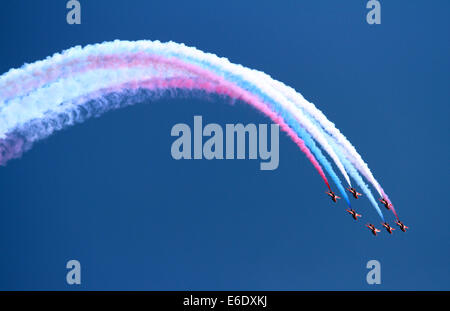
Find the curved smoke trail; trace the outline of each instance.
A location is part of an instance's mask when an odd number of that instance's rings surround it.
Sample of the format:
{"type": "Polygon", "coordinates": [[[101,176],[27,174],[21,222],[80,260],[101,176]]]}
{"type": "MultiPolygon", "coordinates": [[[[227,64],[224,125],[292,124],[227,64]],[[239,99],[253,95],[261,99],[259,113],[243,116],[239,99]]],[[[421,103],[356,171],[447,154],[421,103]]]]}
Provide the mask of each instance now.
{"type": "MultiPolygon", "coordinates": [[[[62,60],[58,53],[50,59],[30,65],[28,70],[33,73],[31,78],[21,73],[22,83],[19,90],[16,85],[6,96],[23,94],[32,89],[41,86],[44,82],[70,74],[74,74],[74,71],[80,72],[93,69],[91,65],[98,61],[95,55],[102,55],[103,60],[101,66],[105,68],[115,65],[112,58],[120,54],[121,59],[126,58],[135,59],[137,50],[165,56],[175,57],[212,69],[220,75],[249,90],[254,93],[259,95],[272,104],[272,110],[293,120],[287,123],[292,127],[297,127],[298,122],[306,129],[309,134],[299,128],[297,132],[330,175],[350,207],[350,202],[346,193],[332,167],[310,136],[317,140],[334,161],[350,186],[350,180],[341,162],[325,138],[297,108],[275,91],[266,83],[259,82],[255,77],[252,70],[231,63],[227,60],[211,54],[207,54],[192,48],[173,43],[162,44],[158,42],[141,41],[137,42],[116,41],[112,43],[105,43],[100,45],[90,46],[82,49],[78,47],[65,52],[66,57],[62,60]],[[291,113],[295,115],[295,120],[290,117],[291,113]],[[40,77],[41,81],[36,81],[36,76],[40,77]],[[288,109],[289,115],[284,111],[288,109]],[[71,68],[70,72],[67,68],[71,68]]],[[[9,73],[16,79],[20,78],[17,72],[9,73]]],[[[2,84],[10,82],[6,77],[2,84]]],[[[135,61],[133,65],[139,65],[135,61]]]]}
{"type": "MultiPolygon", "coordinates": [[[[256,71],[237,65],[231,63],[227,60],[211,54],[207,54],[192,48],[187,47],[183,45],[172,43],[162,44],[158,42],[152,42],[146,41],[138,42],[116,41],[113,48],[109,48],[110,43],[103,44],[102,49],[105,53],[107,48],[107,54],[112,55],[121,54],[121,57],[132,57],[132,53],[138,49],[154,53],[165,56],[175,56],[192,63],[197,64],[212,70],[222,76],[226,76],[227,80],[232,81],[246,88],[272,102],[280,103],[293,114],[302,125],[319,143],[334,161],[343,175],[349,185],[351,185],[350,179],[341,162],[325,138],[304,116],[293,104],[282,97],[266,83],[261,79],[255,79],[254,74],[256,71]],[[123,53],[128,52],[128,55],[123,53]]],[[[45,75],[42,75],[45,66],[39,66],[42,81],[47,81],[57,77],[58,71],[53,63],[50,72],[45,70],[45,75]]],[[[64,68],[76,65],[76,70],[84,70],[80,67],[84,63],[79,59],[72,59],[60,65],[64,68]]],[[[33,87],[37,87],[36,80],[30,81],[30,77],[25,76],[23,84],[25,86],[20,86],[22,91],[25,92],[33,87]]],[[[17,85],[12,85],[15,87],[8,93],[18,95],[17,85]]],[[[33,72],[33,79],[39,73],[33,72]]],[[[86,61],[92,63],[92,57],[86,61]]],[[[107,66],[108,58],[103,64],[107,66]]],[[[321,161],[327,161],[323,156],[321,161]]],[[[103,51],[96,51],[99,53],[103,51]]],[[[71,72],[73,75],[73,68],[71,72]]]]}
{"type": "MultiPolygon", "coordinates": [[[[217,87],[225,82],[240,88],[240,92],[234,91],[223,94],[240,100],[250,94],[260,101],[259,105],[251,104],[259,109],[263,106],[271,112],[263,111],[271,118],[285,123],[284,129],[308,157],[329,187],[328,182],[317,160],[323,165],[347,200],[348,198],[330,164],[315,144],[314,138],[334,161],[349,185],[351,185],[346,169],[351,172],[355,168],[365,176],[383,196],[388,198],[354,148],[326,118],[317,108],[292,89],[261,72],[230,63],[227,59],[218,57],[181,44],[145,41],[131,42],[121,40],[84,47],[76,47],[42,61],[27,65],[20,69],[13,69],[0,77],[0,153],[8,153],[17,155],[28,148],[33,141],[40,139],[39,133],[30,130],[26,139],[20,136],[20,129],[26,125],[36,128],[39,119],[45,120],[45,132],[50,131],[57,115],[65,115],[67,125],[73,124],[73,113],[87,102],[82,95],[99,93],[98,98],[105,95],[113,80],[116,85],[139,85],[140,82],[156,76],[160,78],[160,83],[174,79],[186,79],[190,84],[175,87],[221,93],[213,89],[199,87],[196,83],[201,80],[208,81],[217,87]],[[174,61],[183,62],[184,67],[162,62],[159,67],[155,64],[149,66],[148,59],[154,55],[164,57],[170,62],[174,61]],[[17,112],[34,111],[33,117],[27,119],[28,113],[17,118],[17,112]],[[80,85],[78,78],[97,82],[90,85],[80,85]],[[190,66],[197,65],[196,70],[186,67],[188,62],[190,66]],[[206,71],[207,75],[199,74],[200,68],[206,71]],[[330,137],[342,148],[342,153],[336,145],[330,137]],[[44,103],[50,95],[53,100],[44,103]],[[354,167],[350,167],[347,158],[354,167]],[[241,91],[249,93],[244,96],[241,91]]],[[[0,163],[6,163],[9,157],[0,155],[0,163]]],[[[57,123],[55,129],[62,128],[57,123]]],[[[77,116],[79,122],[82,117],[77,116]]]]}

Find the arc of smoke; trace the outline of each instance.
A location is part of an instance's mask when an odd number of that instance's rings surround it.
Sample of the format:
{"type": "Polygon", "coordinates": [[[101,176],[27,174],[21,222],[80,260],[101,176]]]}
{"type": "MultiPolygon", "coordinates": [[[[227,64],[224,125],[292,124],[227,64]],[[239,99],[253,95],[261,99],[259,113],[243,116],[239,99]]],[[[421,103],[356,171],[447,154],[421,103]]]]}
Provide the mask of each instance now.
{"type": "MultiPolygon", "coordinates": [[[[208,78],[214,81],[219,81],[213,89],[211,85],[205,84],[200,88],[193,79],[188,76],[183,77],[187,84],[183,85],[179,83],[177,87],[184,88],[195,88],[202,89],[209,92],[213,91],[219,94],[223,94],[248,102],[265,114],[269,116],[272,120],[280,125],[283,131],[287,133],[307,156],[319,173],[329,188],[328,181],[320,165],[303,142],[289,126],[284,122],[282,118],[272,111],[261,101],[257,101],[255,96],[244,90],[237,91],[237,87],[229,82],[222,81],[222,78],[194,67],[190,65],[178,63],[177,66],[182,67],[187,71],[198,75],[201,72],[200,76],[204,79],[208,78]]],[[[67,114],[67,107],[71,106],[66,102],[72,100],[76,97],[72,94],[67,98],[61,98],[57,97],[50,105],[45,106],[35,113],[34,117],[42,117],[43,123],[55,116],[64,112],[67,114]],[[66,104],[57,106],[50,114],[42,112],[56,103],[54,102],[65,102],[66,104]]],[[[1,117],[17,115],[9,112],[17,112],[16,109],[20,109],[26,98],[31,98],[42,104],[39,98],[45,98],[44,94],[40,94],[36,91],[22,97],[16,102],[10,100],[5,106],[2,111],[1,117]]],[[[40,89],[42,93],[48,92],[56,94],[58,89],[67,90],[67,84],[74,81],[59,81],[53,83],[53,90],[50,85],[40,89]]],[[[83,84],[81,88],[76,83],[71,86],[76,90],[81,90],[80,95],[86,92],[86,87],[99,77],[87,74],[89,80],[87,84],[83,84]]],[[[11,130],[16,129],[26,120],[20,119],[13,122],[9,122],[7,129],[11,130]]],[[[104,78],[99,81],[111,81],[120,78],[124,79],[123,72],[112,77],[104,78]]],[[[132,85],[137,85],[140,81],[132,80],[132,85]]],[[[170,60],[171,65],[178,62],[175,60],[170,60]]],[[[103,74],[112,73],[103,71],[103,74]]],[[[2,134],[9,132],[4,130],[2,134]]],[[[59,124],[65,123],[60,120],[59,124]]],[[[34,119],[29,118],[28,122],[34,119]]],[[[40,137],[33,137],[34,140],[40,137]]],[[[80,82],[80,76],[77,81],[80,82]]],[[[6,156],[5,160],[9,160],[6,156]]],[[[46,135],[49,135],[47,130],[46,135]]]]}
{"type": "MultiPolygon", "coordinates": [[[[341,162],[323,135],[314,128],[308,119],[305,119],[301,112],[296,111],[294,105],[281,97],[266,83],[260,82],[252,77],[253,73],[252,70],[231,63],[225,59],[220,59],[216,56],[199,51],[194,48],[190,48],[176,43],[169,43],[162,50],[159,42],[156,42],[156,50],[163,55],[177,56],[192,62],[194,60],[199,64],[212,68],[208,62],[216,64],[215,71],[221,75],[226,75],[229,70],[234,76],[235,82],[242,84],[243,82],[249,85],[249,81],[253,81],[253,88],[258,88],[258,93],[265,92],[269,98],[275,98],[275,101],[283,102],[284,106],[292,113],[293,113],[302,125],[319,143],[330,156],[336,164],[349,185],[351,185],[350,179],[341,162]],[[227,68],[221,70],[218,68],[227,68]],[[236,78],[238,75],[242,78],[236,78]],[[208,56],[206,61],[205,55],[208,56]],[[244,79],[245,81],[238,81],[244,79]]],[[[16,83],[12,83],[11,79],[4,78],[0,81],[0,85],[9,91],[4,94],[6,99],[19,91],[16,83]]],[[[29,91],[32,87],[37,87],[31,83],[37,79],[32,79],[29,77],[21,77],[23,80],[21,90],[23,92],[29,91]]],[[[57,78],[59,73],[53,65],[50,70],[45,71],[44,76],[44,80],[48,81],[57,78]]],[[[64,63],[63,67],[59,67],[65,69],[69,66],[77,63],[77,59],[73,59],[64,63]]],[[[124,44],[131,45],[137,44],[134,42],[118,42],[124,44]]],[[[34,69],[33,76],[36,77],[36,71],[42,73],[43,69],[38,70],[34,69]]],[[[152,42],[145,42],[147,51],[150,47],[147,45],[152,45],[152,42]]],[[[9,76],[16,74],[17,80],[17,71],[9,72],[9,76]]],[[[68,55],[77,55],[69,52],[68,55]]],[[[104,65],[108,63],[107,57],[104,65]]],[[[77,52],[80,48],[75,48],[77,52]]],[[[55,55],[54,57],[59,58],[55,55]]]]}
{"type": "MultiPolygon", "coordinates": [[[[316,139],[333,159],[349,185],[352,185],[346,171],[340,160],[325,138],[311,123],[293,104],[282,97],[267,84],[258,81],[253,75],[253,71],[241,66],[232,64],[227,59],[220,59],[216,56],[211,54],[206,54],[198,50],[174,43],[162,44],[158,42],[154,43],[145,41],[137,43],[145,46],[145,50],[148,50],[150,45],[152,48],[155,43],[160,54],[180,57],[184,52],[183,59],[192,60],[205,66],[212,67],[209,62],[215,63],[216,66],[226,67],[226,70],[214,70],[221,75],[226,75],[230,76],[229,72],[235,75],[234,82],[248,86],[251,80],[257,86],[251,85],[252,91],[263,92],[263,96],[273,102],[274,97],[276,102],[281,102],[283,107],[287,108],[310,134],[316,139]],[[162,49],[160,45],[165,45],[162,49]],[[241,78],[236,78],[237,74],[241,78]]],[[[319,160],[326,168],[337,185],[349,205],[349,201],[345,191],[340,184],[339,178],[335,174],[331,166],[315,145],[313,140],[307,139],[307,145],[314,153],[319,160]]],[[[114,45],[121,44],[126,47],[128,52],[133,44],[135,48],[136,43],[130,42],[114,42],[114,45]]],[[[54,65],[51,72],[47,71],[45,76],[48,78],[52,75],[56,77],[56,72],[54,65]]],[[[69,64],[73,65],[76,59],[70,60],[69,64]]],[[[305,137],[304,130],[299,132],[304,134],[300,137],[305,137]]],[[[63,68],[67,68],[67,61],[63,68]]],[[[117,49],[122,52],[122,47],[117,49]]],[[[106,59],[106,65],[110,60],[106,59]]],[[[29,89],[32,86],[28,85],[29,89]]]]}
{"type": "MultiPolygon", "coordinates": [[[[0,77],[0,112],[3,106],[7,106],[9,101],[8,96],[15,93],[20,92],[25,95],[29,90],[27,86],[32,89],[32,83],[35,82],[34,76],[44,72],[50,80],[52,77],[59,77],[68,71],[66,69],[72,65],[76,66],[81,54],[95,60],[96,56],[104,52],[108,52],[112,49],[119,53],[130,52],[149,51],[153,52],[157,51],[162,55],[172,56],[180,53],[184,53],[184,57],[196,59],[197,62],[203,62],[222,65],[228,70],[233,67],[254,73],[259,74],[267,80],[284,86],[281,82],[271,79],[270,76],[258,71],[248,69],[239,65],[232,64],[226,59],[218,57],[212,54],[204,53],[198,50],[170,42],[165,44],[158,41],[154,42],[144,41],[134,42],[126,42],[117,41],[98,45],[89,46],[85,48],[77,47],[67,51],[63,55],[58,54],[46,60],[27,65],[22,69],[11,70],[6,74],[0,77]],[[25,78],[19,89],[14,89],[16,84],[10,83],[21,76],[29,79],[28,82],[25,78]],[[61,72],[55,72],[55,63],[63,64],[61,72]],[[33,75],[26,75],[25,72],[33,72],[33,75]],[[12,88],[4,88],[8,86],[12,88]],[[200,61],[198,59],[205,59],[200,61]]],[[[292,89],[296,96],[304,100],[303,97],[292,89]]],[[[343,172],[342,165],[338,165],[336,159],[335,162],[343,172]]],[[[344,153],[350,153],[344,147],[344,153]]],[[[224,73],[226,76],[227,72],[225,69],[224,73]]],[[[344,177],[348,178],[344,172],[344,177]]],[[[105,63],[109,62],[106,58],[105,63]]],[[[339,139],[337,143],[341,144],[339,139]]],[[[378,186],[375,187],[378,192],[378,186]]],[[[234,69],[234,73],[238,72],[234,69]]],[[[354,160],[354,156],[350,160],[354,160]]],[[[383,196],[388,199],[386,195],[383,196]]]]}

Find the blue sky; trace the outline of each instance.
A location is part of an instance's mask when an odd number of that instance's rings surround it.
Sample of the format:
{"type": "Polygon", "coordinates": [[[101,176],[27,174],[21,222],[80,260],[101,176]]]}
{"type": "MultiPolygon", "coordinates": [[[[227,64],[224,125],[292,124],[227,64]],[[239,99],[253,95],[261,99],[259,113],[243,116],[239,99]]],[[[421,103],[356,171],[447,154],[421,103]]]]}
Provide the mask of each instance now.
{"type": "Polygon", "coordinates": [[[381,25],[367,25],[365,1],[131,1],[82,1],[82,25],[66,25],[65,1],[3,1],[0,16],[0,73],[43,58],[69,47],[118,39],[129,40],[145,39],[180,42],[262,71],[293,87],[325,113],[356,147],[394,203],[399,215],[412,229],[405,234],[397,230],[389,237],[384,230],[376,239],[362,224],[370,221],[379,223],[376,213],[365,198],[351,203],[364,216],[361,223],[355,223],[345,211],[344,201],[335,206],[325,195],[323,182],[298,148],[283,134],[280,138],[280,165],[276,171],[259,171],[259,160],[236,161],[174,161],[170,155],[170,130],[175,123],[193,123],[193,115],[202,115],[205,123],[269,123],[268,119],[243,104],[229,105],[226,100],[177,99],[150,101],[113,112],[63,131],[36,145],[20,159],[0,168],[0,289],[182,290],[449,290],[450,233],[447,222],[450,215],[447,202],[449,145],[449,38],[448,1],[382,1],[381,25]],[[65,263],[71,259],[80,260],[82,268],[82,285],[74,287],[67,285],[65,263]],[[366,264],[371,258],[381,262],[382,285],[368,285],[366,264]]]}

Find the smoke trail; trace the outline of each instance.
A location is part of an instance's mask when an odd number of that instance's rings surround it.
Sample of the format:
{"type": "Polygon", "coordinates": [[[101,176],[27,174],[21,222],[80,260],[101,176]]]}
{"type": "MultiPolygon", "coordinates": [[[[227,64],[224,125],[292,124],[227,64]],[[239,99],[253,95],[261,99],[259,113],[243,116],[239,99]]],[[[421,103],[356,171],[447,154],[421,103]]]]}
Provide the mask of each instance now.
{"type": "MultiPolygon", "coordinates": [[[[193,63],[198,64],[211,70],[231,81],[249,88],[272,101],[281,102],[283,106],[296,116],[296,118],[302,125],[318,142],[330,156],[336,164],[349,185],[351,185],[350,179],[341,162],[323,135],[314,128],[308,119],[305,119],[303,115],[296,110],[294,105],[281,96],[266,82],[259,79],[255,79],[253,71],[247,68],[233,64],[224,58],[220,59],[216,56],[211,54],[207,54],[192,48],[170,42],[166,44],[144,41],[136,42],[116,41],[113,48],[107,50],[109,55],[126,52],[131,53],[135,52],[138,48],[165,56],[174,56],[193,63]]],[[[30,76],[20,77],[23,79],[19,89],[18,85],[11,83],[12,78],[0,80],[0,86],[9,87],[9,91],[5,92],[4,97],[8,96],[17,95],[25,93],[34,87],[38,87],[42,85],[43,81],[50,81],[69,72],[65,69],[74,66],[77,71],[82,70],[83,61],[79,59],[72,59],[78,54],[69,50],[70,60],[65,61],[59,66],[52,65],[51,67],[44,61],[34,68],[32,78],[30,76]],[[37,79],[31,79],[40,74],[41,76],[40,85],[37,79]],[[45,71],[47,65],[51,70],[45,71]]],[[[85,62],[90,63],[97,61],[95,54],[86,56],[85,62]]],[[[102,55],[104,65],[107,66],[112,62],[112,59],[108,59],[108,55],[102,55]]],[[[122,54],[120,57],[134,59],[132,54],[122,54]]],[[[104,49],[97,51],[91,48],[89,52],[100,54],[104,49]]],[[[7,74],[18,79],[17,75],[13,76],[16,72],[7,74]]],[[[77,46],[75,52],[83,52],[77,46]]],[[[137,61],[128,66],[140,64],[137,61]]],[[[90,47],[83,49],[87,51],[90,47]]],[[[85,66],[85,70],[90,67],[85,66]]],[[[96,50],[101,47],[97,46],[96,50]]]]}
{"type": "MultiPolygon", "coordinates": [[[[354,166],[375,188],[380,196],[384,198],[390,203],[392,203],[383,189],[374,177],[372,173],[355,148],[340,131],[336,128],[334,124],[328,120],[324,114],[311,103],[306,100],[303,96],[290,87],[276,80],[272,80],[275,87],[288,97],[314,119],[318,122],[323,129],[328,132],[331,136],[342,148],[347,158],[354,166]]],[[[397,214],[393,205],[392,204],[391,209],[398,221],[397,214]]],[[[262,77],[267,76],[265,73],[259,72],[262,77]]]]}
{"type": "MultiPolygon", "coordinates": [[[[232,64],[226,60],[217,58],[215,55],[204,53],[195,49],[173,43],[163,44],[157,42],[153,43],[148,41],[135,43],[133,42],[116,42],[112,48],[108,50],[109,56],[102,55],[98,49],[107,45],[111,45],[111,43],[106,43],[101,46],[96,46],[95,50],[91,47],[84,48],[94,55],[86,55],[85,63],[98,63],[99,54],[103,59],[102,63],[105,67],[122,60],[113,59],[110,50],[117,52],[127,52],[134,51],[138,48],[147,51],[152,48],[152,53],[156,51],[160,54],[180,57],[183,52],[183,60],[189,60],[195,63],[203,65],[203,67],[213,67],[209,62],[213,62],[227,69],[225,70],[216,68],[215,72],[228,78],[233,77],[233,82],[243,86],[261,96],[267,101],[271,102],[274,109],[279,113],[283,113],[278,107],[280,102],[284,109],[295,115],[297,122],[293,119],[289,124],[291,127],[298,122],[317,140],[332,158],[350,186],[350,180],[343,166],[338,157],[325,138],[297,108],[293,104],[282,97],[269,86],[267,84],[261,83],[253,75],[252,71],[244,67],[232,64]],[[236,73],[245,77],[243,78],[236,78],[236,73]],[[257,85],[256,87],[246,80],[245,78],[257,85]]],[[[76,48],[76,53],[64,53],[71,56],[69,60],[62,62],[58,59],[61,64],[58,66],[48,64],[44,61],[33,68],[24,68],[33,72],[33,77],[40,75],[47,79],[54,79],[65,74],[67,75],[67,71],[61,70],[73,65],[79,71],[87,70],[91,66],[82,66],[81,56],[78,55],[78,59],[71,57],[84,51],[76,48]]],[[[347,195],[340,184],[339,179],[326,159],[311,139],[307,139],[307,145],[326,168],[337,185],[349,205],[349,201],[347,195]]],[[[34,87],[41,86],[34,79],[30,81],[29,77],[22,77],[23,81],[21,89],[14,89],[14,92],[9,92],[6,96],[20,92],[24,94],[34,87]]],[[[128,66],[141,64],[134,55],[126,55],[122,54],[121,57],[133,60],[132,64],[128,63],[128,66]]],[[[0,79],[0,83],[6,84],[12,80],[4,79],[0,79]]],[[[306,135],[304,131],[298,132],[302,138],[306,135]]]]}
{"type": "MultiPolygon", "coordinates": [[[[214,61],[227,70],[219,69],[222,67],[213,66],[205,60],[204,53],[200,54],[197,50],[169,42],[168,47],[163,48],[164,54],[159,50],[160,54],[180,57],[184,60],[190,61],[196,64],[200,64],[209,69],[213,69],[217,73],[238,84],[245,87],[247,89],[251,88],[253,92],[257,93],[272,102],[280,102],[287,109],[296,116],[297,121],[318,141],[334,161],[343,175],[349,185],[351,185],[348,175],[338,157],[335,153],[322,134],[316,130],[309,120],[299,113],[294,105],[283,98],[268,85],[261,82],[253,76],[252,71],[246,68],[232,64],[216,57],[211,57],[214,61]],[[256,86],[251,84],[248,80],[253,81],[256,86]],[[238,74],[244,78],[238,77],[238,74]]],[[[58,70],[58,66],[52,66],[50,70],[45,71],[42,69],[33,71],[33,77],[35,77],[40,73],[41,77],[40,84],[37,84],[36,79],[32,80],[28,76],[22,77],[21,89],[19,90],[16,84],[11,85],[11,79],[8,81],[2,81],[4,86],[10,86],[10,90],[3,95],[9,96],[23,94],[34,87],[42,86],[43,81],[49,81],[58,77],[60,78],[62,73],[58,70]]],[[[83,70],[81,61],[75,59],[60,65],[59,69],[65,69],[71,66],[76,66],[78,71],[83,70]]],[[[102,55],[104,59],[104,65],[107,66],[114,60],[102,55]]],[[[155,50],[152,43],[145,42],[147,51],[150,47],[155,50]]],[[[98,61],[94,57],[88,56],[87,62],[98,61]]],[[[133,59],[132,55],[121,54],[122,59],[126,57],[133,59]]],[[[135,43],[125,42],[118,42],[130,45],[136,45],[135,43]]],[[[139,64],[135,61],[133,64],[129,64],[129,66],[139,64]]],[[[90,67],[85,66],[85,70],[90,67]]],[[[118,50],[123,51],[120,47],[118,50]]]]}
{"type": "MultiPolygon", "coordinates": [[[[303,119],[303,115],[290,101],[285,98],[285,89],[280,94],[278,88],[273,89],[272,85],[281,85],[287,88],[284,84],[274,80],[264,73],[233,64],[226,59],[175,43],[165,43],[145,41],[129,42],[116,41],[112,42],[94,45],[83,48],[77,47],[60,54],[56,54],[50,58],[25,66],[21,69],[14,69],[0,77],[0,114],[4,113],[4,108],[14,104],[14,99],[21,99],[35,89],[47,87],[48,81],[59,80],[69,77],[75,72],[83,73],[95,68],[105,68],[111,65],[115,56],[111,53],[122,54],[123,59],[119,59],[123,66],[143,66],[142,59],[135,56],[140,53],[156,54],[169,57],[180,57],[187,61],[198,64],[205,68],[210,68],[216,67],[216,74],[236,83],[245,89],[258,95],[271,105],[272,109],[285,117],[290,114],[295,115],[294,119],[289,119],[289,126],[296,129],[297,134],[305,138],[307,133],[311,134],[321,145],[334,161],[349,184],[350,181],[340,158],[324,136],[322,132],[303,119]],[[296,125],[299,121],[301,125],[300,129],[296,125]],[[308,133],[300,130],[305,127],[308,133]],[[95,64],[90,68],[89,64],[95,64]],[[16,84],[15,81],[22,81],[16,84]],[[131,55],[123,55],[127,53],[131,55]]],[[[333,178],[339,189],[340,182],[332,168],[311,139],[307,139],[309,147],[313,149],[315,154],[333,178]]],[[[289,87],[295,94],[296,98],[304,100],[302,96],[289,87]]],[[[344,153],[349,153],[344,147],[344,153]]],[[[57,98],[61,101],[65,98],[57,98]]],[[[350,161],[355,160],[351,156],[350,161]]]]}

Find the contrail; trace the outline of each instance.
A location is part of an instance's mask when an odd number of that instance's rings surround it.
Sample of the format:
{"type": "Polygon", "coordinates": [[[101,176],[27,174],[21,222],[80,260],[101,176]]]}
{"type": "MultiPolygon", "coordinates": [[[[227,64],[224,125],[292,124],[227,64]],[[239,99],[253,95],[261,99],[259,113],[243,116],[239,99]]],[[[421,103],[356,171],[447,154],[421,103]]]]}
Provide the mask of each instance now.
{"type": "MultiPolygon", "coordinates": [[[[320,131],[322,135],[324,135],[344,165],[346,170],[356,182],[368,198],[374,208],[382,219],[384,221],[383,215],[372,193],[359,174],[357,170],[344,154],[346,153],[342,146],[340,145],[319,125],[317,120],[311,116],[305,110],[306,117],[312,122],[316,129],[320,131]]],[[[295,101],[295,99],[292,92],[289,91],[284,87],[278,83],[274,83],[278,81],[273,80],[272,85],[280,90],[280,92],[284,92],[284,95],[290,100],[295,101]]],[[[302,108],[298,107],[298,109],[303,110],[302,108]]]]}
{"type": "MultiPolygon", "coordinates": [[[[78,53],[67,53],[71,58],[58,66],[46,64],[44,61],[39,64],[38,69],[33,69],[33,77],[39,75],[44,76],[46,80],[53,79],[68,73],[67,68],[72,65],[77,71],[84,71],[92,68],[83,64],[80,59],[85,56],[85,64],[94,64],[96,60],[97,55],[102,55],[103,61],[104,68],[112,63],[109,55],[120,53],[122,58],[137,59],[130,53],[137,50],[136,45],[140,49],[148,52],[149,50],[160,55],[181,57],[185,60],[213,69],[220,75],[225,76],[229,79],[238,84],[265,98],[265,100],[271,102],[277,112],[281,113],[277,106],[283,106],[283,110],[287,110],[298,119],[288,123],[291,127],[300,122],[301,126],[307,130],[319,143],[335,162],[349,185],[351,185],[350,180],[340,160],[325,138],[295,106],[294,104],[288,101],[261,79],[257,79],[254,75],[254,71],[244,67],[230,63],[229,61],[211,54],[207,54],[192,48],[170,42],[166,44],[162,44],[158,42],[141,41],[137,42],[123,42],[115,41],[113,49],[110,45],[107,50],[108,55],[104,56],[98,49],[101,47],[98,44],[95,52],[90,46],[83,50],[88,50],[89,55],[78,55],[76,59],[74,56],[78,53]],[[127,51],[129,54],[122,54],[127,51]],[[49,66],[51,70],[47,70],[49,66]]],[[[306,144],[311,150],[322,165],[324,166],[331,176],[349,205],[350,205],[347,194],[341,185],[339,179],[333,170],[331,166],[312,140],[306,137],[306,132],[300,130],[301,138],[306,139],[306,144]]],[[[23,83],[19,92],[25,93],[34,87],[41,86],[43,82],[37,82],[27,77],[22,77],[23,83]]],[[[140,65],[138,61],[134,61],[133,64],[128,63],[127,66],[136,65],[140,65]]],[[[104,46],[112,43],[106,43],[102,45],[102,51],[105,50],[104,46]]],[[[7,83],[9,79],[3,79],[0,82],[7,83]]],[[[77,47],[74,49],[78,52],[84,52],[77,47]]],[[[11,96],[15,92],[9,92],[7,95],[11,96]]],[[[15,88],[16,96],[19,91],[15,88]]]]}
{"type": "MultiPolygon", "coordinates": [[[[188,84],[178,83],[181,86],[169,85],[179,89],[195,89],[222,94],[238,99],[247,98],[248,93],[255,97],[251,104],[261,111],[260,106],[255,106],[255,98],[271,113],[263,111],[273,120],[285,122],[283,130],[291,137],[307,156],[329,187],[321,165],[326,169],[348,202],[348,197],[332,167],[315,143],[315,139],[332,159],[350,186],[348,160],[368,179],[382,196],[388,199],[355,149],[324,115],[312,104],[306,101],[299,93],[261,72],[230,63],[227,59],[218,57],[181,44],[146,41],[116,41],[84,47],[76,47],[38,62],[24,66],[20,69],[13,69],[0,77],[0,164],[9,160],[2,154],[7,150],[16,155],[30,147],[30,136],[33,142],[41,137],[29,129],[26,140],[23,136],[23,128],[37,128],[40,120],[45,120],[47,133],[55,121],[56,116],[64,115],[70,125],[72,115],[87,104],[84,98],[98,94],[97,103],[111,89],[111,85],[130,87],[157,78],[160,82],[181,79],[188,84]],[[228,83],[247,95],[235,91],[228,93],[214,89],[228,83]],[[199,81],[213,83],[214,87],[203,88],[198,85],[199,81]],[[147,61],[152,57],[159,57],[165,61],[158,62],[147,61]],[[342,150],[336,147],[330,137],[334,139],[342,150]]],[[[81,117],[77,114],[77,122],[81,122],[81,117]]],[[[147,88],[154,92],[157,89],[147,88]]]]}

